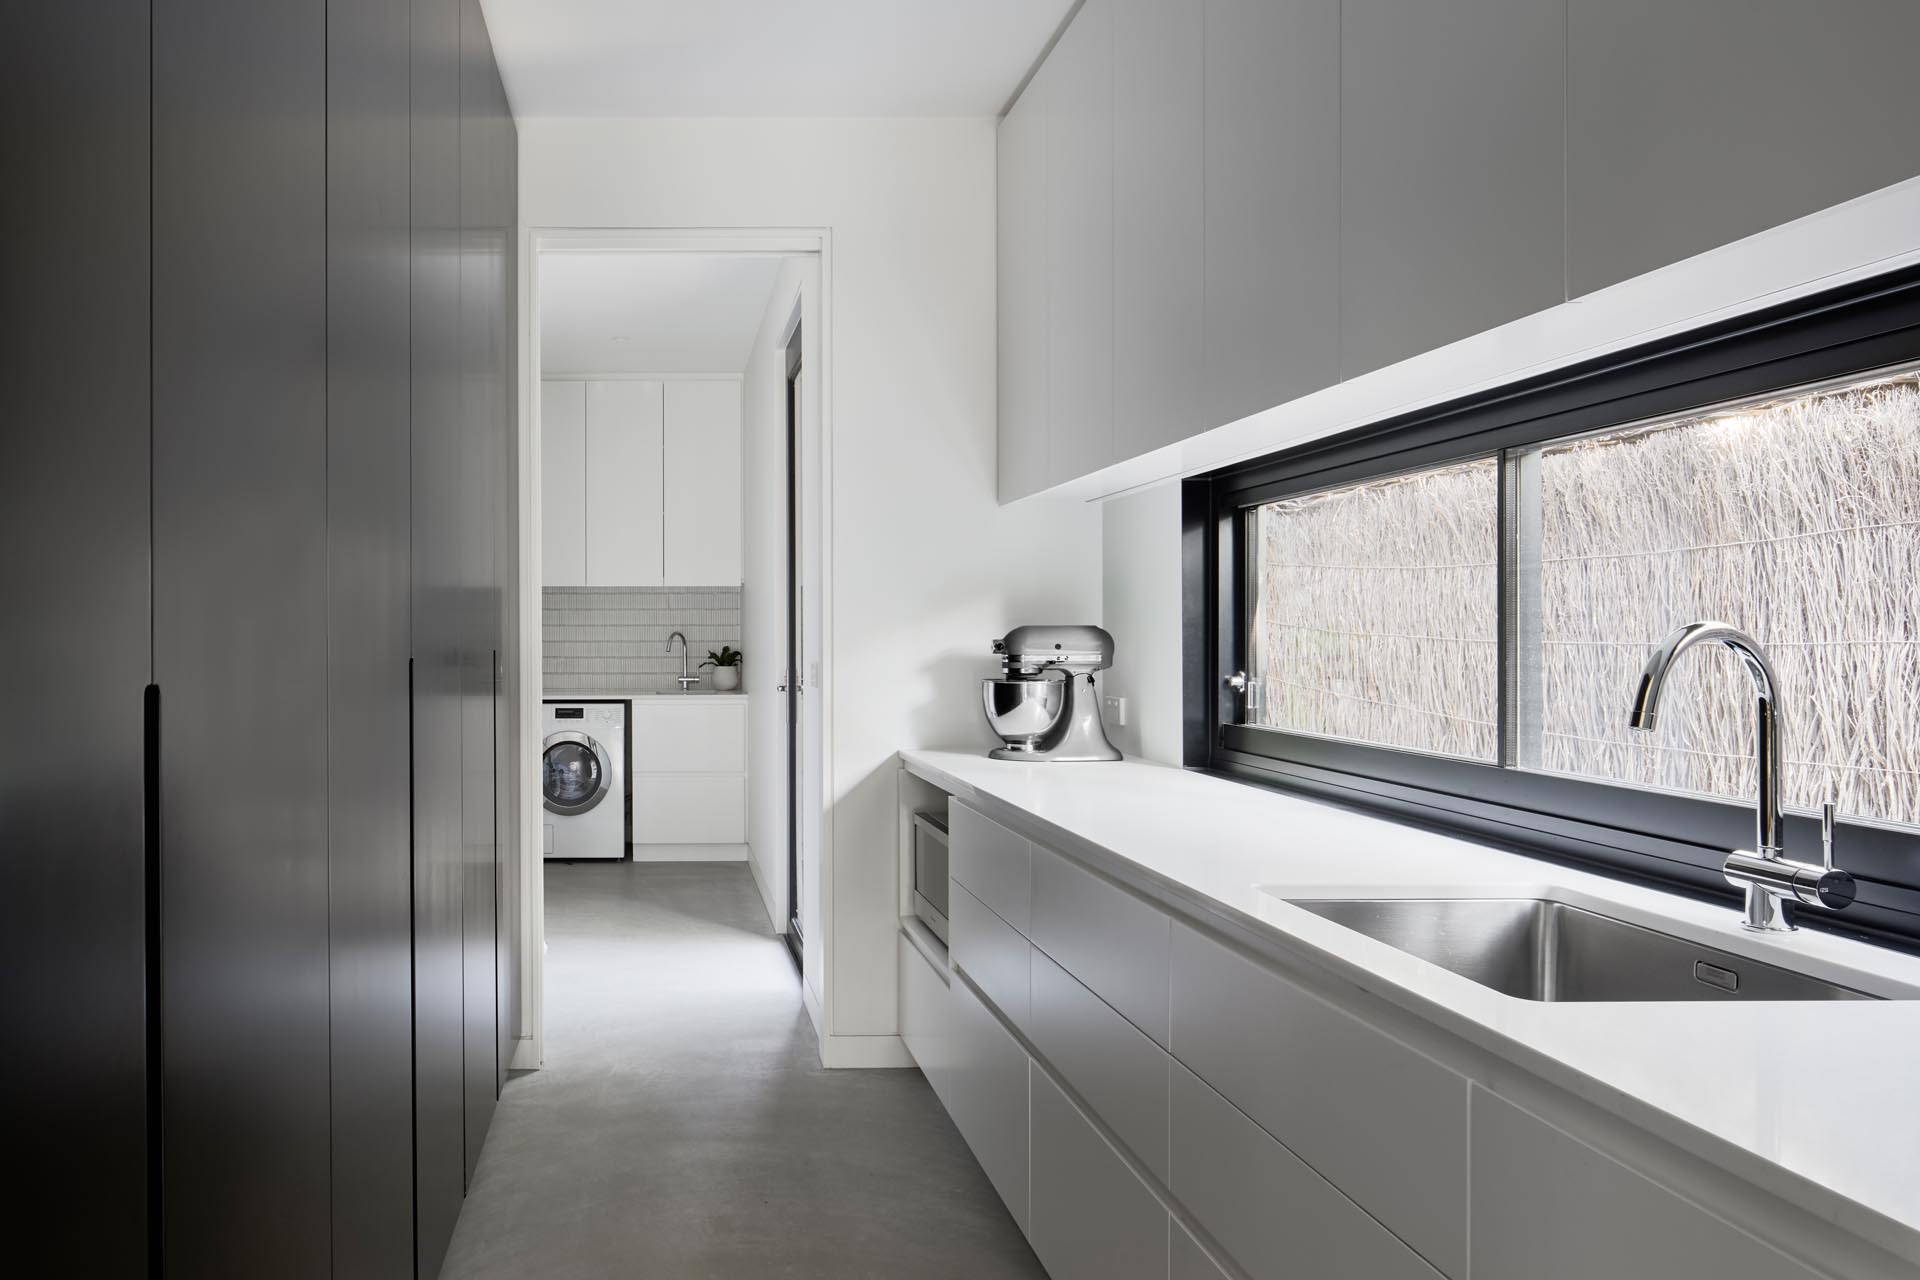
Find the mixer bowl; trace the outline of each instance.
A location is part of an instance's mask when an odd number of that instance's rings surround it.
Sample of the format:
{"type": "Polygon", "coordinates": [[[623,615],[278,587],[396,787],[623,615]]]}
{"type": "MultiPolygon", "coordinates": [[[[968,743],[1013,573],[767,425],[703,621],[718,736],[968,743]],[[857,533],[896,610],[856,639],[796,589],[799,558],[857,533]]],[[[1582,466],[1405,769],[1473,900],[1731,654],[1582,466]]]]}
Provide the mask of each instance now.
{"type": "Polygon", "coordinates": [[[1033,751],[1039,739],[1059,724],[1066,705],[1067,681],[1059,679],[1011,679],[989,678],[982,681],[983,705],[988,723],[1014,750],[1033,751]]]}

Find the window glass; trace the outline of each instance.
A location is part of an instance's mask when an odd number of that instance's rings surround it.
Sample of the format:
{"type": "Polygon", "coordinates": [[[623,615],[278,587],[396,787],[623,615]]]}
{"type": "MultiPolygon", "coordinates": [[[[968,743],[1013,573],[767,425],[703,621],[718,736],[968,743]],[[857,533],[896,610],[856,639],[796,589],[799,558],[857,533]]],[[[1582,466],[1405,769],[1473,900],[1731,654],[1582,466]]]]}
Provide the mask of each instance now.
{"type": "MultiPolygon", "coordinates": [[[[1714,645],[1683,657],[1663,696],[1657,733],[1633,734],[1625,723],[1632,688],[1651,647],[1680,623],[1711,618],[1729,622],[1760,639],[1780,678],[1786,803],[1815,808],[1832,788],[1844,813],[1908,825],[1920,820],[1920,385],[1910,373],[1558,444],[1518,459],[1520,563],[1517,763],[1537,769],[1671,790],[1745,799],[1755,792],[1752,685],[1732,653],[1714,645]]],[[[1433,579],[1435,590],[1454,590],[1454,579],[1433,579]]]]}
{"type": "Polygon", "coordinates": [[[1497,621],[1498,465],[1487,459],[1277,501],[1253,509],[1249,516],[1254,597],[1251,610],[1250,675],[1256,682],[1244,720],[1249,724],[1491,762],[1497,753],[1497,621]]]}

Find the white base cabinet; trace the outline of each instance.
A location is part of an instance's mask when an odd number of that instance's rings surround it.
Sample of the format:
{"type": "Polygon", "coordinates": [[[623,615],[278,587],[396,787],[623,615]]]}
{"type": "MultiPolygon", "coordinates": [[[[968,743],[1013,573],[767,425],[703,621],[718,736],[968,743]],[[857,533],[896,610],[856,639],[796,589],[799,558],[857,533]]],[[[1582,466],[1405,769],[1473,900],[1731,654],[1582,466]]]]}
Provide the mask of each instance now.
{"type": "Polygon", "coordinates": [[[631,698],[630,723],[633,747],[630,763],[632,841],[638,858],[646,858],[644,847],[745,845],[747,808],[746,695],[660,696],[631,698]]]}
{"type": "Polygon", "coordinates": [[[1744,1280],[1882,1280],[1911,1270],[1881,1265],[1853,1238],[1836,1239],[1831,1275],[1781,1250],[1818,1260],[1829,1251],[1774,1234],[1786,1218],[1762,1192],[1703,1166],[1659,1164],[1658,1178],[1594,1147],[1579,1123],[1526,1111],[1489,1090],[1513,1087],[1517,1065],[1490,1077],[1484,1058],[1463,1052],[1358,990],[1328,989],[1325,977],[1246,950],[1189,909],[1149,896],[1020,833],[1015,818],[950,801],[950,962],[943,973],[903,930],[899,942],[902,1037],[1054,1280],[1216,1280],[1298,1276],[1319,1280],[1612,1280],[1629,1276],[1740,1277],[1744,1280]]]}

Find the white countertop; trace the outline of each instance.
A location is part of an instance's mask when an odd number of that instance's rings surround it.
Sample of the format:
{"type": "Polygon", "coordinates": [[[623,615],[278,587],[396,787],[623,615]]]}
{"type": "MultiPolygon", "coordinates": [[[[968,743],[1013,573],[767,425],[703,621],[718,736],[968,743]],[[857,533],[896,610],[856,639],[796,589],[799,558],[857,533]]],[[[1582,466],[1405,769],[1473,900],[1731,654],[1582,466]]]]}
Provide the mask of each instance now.
{"type": "Polygon", "coordinates": [[[1920,1263],[1920,1000],[1801,1002],[1544,1003],[1507,996],[1284,902],[1292,897],[1553,897],[1876,994],[1920,997],[1920,958],[1806,929],[1775,940],[1743,931],[1735,908],[1680,897],[1308,799],[1137,760],[1113,764],[1029,764],[989,761],[983,753],[908,749],[900,754],[908,770],[961,798],[1020,810],[1030,831],[1167,901],[1248,928],[1379,996],[1910,1261],[1920,1263]]]}

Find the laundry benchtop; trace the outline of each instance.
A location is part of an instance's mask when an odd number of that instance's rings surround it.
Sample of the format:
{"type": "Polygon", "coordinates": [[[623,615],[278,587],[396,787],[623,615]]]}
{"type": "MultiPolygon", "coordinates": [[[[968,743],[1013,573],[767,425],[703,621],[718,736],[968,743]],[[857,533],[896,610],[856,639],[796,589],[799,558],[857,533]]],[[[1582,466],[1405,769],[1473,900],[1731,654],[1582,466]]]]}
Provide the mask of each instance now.
{"type": "Polygon", "coordinates": [[[1221,927],[1286,963],[1309,963],[1916,1264],[1920,1264],[1920,1089],[1920,958],[1811,929],[1770,939],[1745,932],[1735,906],[1681,897],[1307,798],[1191,771],[1142,762],[1063,764],[991,762],[983,752],[915,749],[899,753],[906,771],[1189,917],[1221,927]],[[1287,897],[1549,897],[1878,995],[1887,1000],[1767,1002],[1545,1003],[1508,996],[1296,907],[1287,897]]]}

